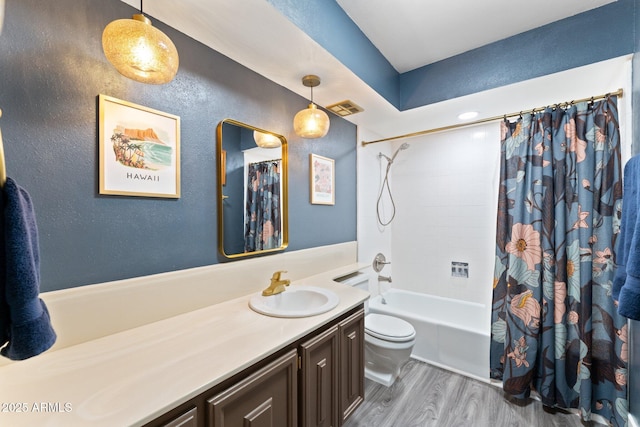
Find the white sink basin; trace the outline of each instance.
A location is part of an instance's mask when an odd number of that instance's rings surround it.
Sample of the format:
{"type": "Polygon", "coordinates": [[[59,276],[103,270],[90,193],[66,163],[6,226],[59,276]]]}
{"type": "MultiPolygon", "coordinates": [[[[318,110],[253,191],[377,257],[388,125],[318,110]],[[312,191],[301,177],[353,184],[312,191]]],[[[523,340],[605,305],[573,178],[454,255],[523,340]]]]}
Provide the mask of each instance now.
{"type": "Polygon", "coordinates": [[[336,307],[339,302],[339,297],[333,291],[318,287],[302,285],[293,285],[286,288],[285,292],[270,296],[263,296],[259,294],[251,297],[249,301],[250,308],[257,312],[268,316],[289,318],[304,317],[312,316],[326,312],[336,307]]]}

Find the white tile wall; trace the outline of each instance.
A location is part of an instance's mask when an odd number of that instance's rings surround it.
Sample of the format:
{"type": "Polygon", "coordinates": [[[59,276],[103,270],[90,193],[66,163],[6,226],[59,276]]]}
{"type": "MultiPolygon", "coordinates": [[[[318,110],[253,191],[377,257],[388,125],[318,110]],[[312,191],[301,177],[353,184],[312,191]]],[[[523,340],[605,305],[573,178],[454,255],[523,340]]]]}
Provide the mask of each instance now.
{"type": "Polygon", "coordinates": [[[392,226],[392,252],[394,256],[394,287],[462,300],[490,304],[493,275],[493,265],[499,170],[499,124],[490,124],[412,138],[409,150],[400,153],[393,165],[393,189],[398,209],[397,217],[392,226]],[[451,265],[453,261],[469,263],[469,278],[451,277],[451,265]]]}

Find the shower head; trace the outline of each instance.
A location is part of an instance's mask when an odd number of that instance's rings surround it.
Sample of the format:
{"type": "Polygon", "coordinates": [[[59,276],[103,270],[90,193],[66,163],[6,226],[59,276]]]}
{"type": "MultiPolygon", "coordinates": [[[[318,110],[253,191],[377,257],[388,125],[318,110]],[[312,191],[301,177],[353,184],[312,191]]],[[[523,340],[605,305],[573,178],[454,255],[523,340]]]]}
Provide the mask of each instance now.
{"type": "Polygon", "coordinates": [[[387,156],[381,152],[378,155],[379,159],[380,158],[384,157],[387,161],[389,166],[392,164],[399,151],[404,150],[410,147],[411,146],[407,143],[403,143],[394,153],[391,158],[387,156]]]}
{"type": "Polygon", "coordinates": [[[404,143],[396,150],[391,158],[390,163],[392,163],[397,155],[399,151],[404,150],[409,148],[411,146],[407,143],[404,143]]]}

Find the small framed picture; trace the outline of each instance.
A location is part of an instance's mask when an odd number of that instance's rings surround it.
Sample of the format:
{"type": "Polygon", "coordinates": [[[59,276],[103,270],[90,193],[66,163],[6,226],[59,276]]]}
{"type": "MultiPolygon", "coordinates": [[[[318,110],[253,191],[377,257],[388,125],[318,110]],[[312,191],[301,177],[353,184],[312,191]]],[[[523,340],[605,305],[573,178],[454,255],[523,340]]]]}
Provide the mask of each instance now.
{"type": "Polygon", "coordinates": [[[99,194],[115,195],[172,198],[180,198],[180,117],[100,94],[99,99],[99,194]]]}
{"type": "Polygon", "coordinates": [[[335,178],[334,161],[335,160],[314,154],[310,154],[310,184],[311,204],[335,205],[335,178]]]}

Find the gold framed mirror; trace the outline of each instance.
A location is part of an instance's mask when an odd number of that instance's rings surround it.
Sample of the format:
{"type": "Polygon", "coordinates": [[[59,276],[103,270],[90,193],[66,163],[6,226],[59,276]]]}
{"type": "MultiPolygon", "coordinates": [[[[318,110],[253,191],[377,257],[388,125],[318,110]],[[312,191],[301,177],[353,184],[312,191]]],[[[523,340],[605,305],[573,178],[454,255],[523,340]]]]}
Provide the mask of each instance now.
{"type": "Polygon", "coordinates": [[[231,119],[224,119],[217,126],[216,158],[217,162],[218,225],[219,247],[220,254],[226,258],[231,259],[282,251],[288,246],[288,156],[287,141],[284,136],[231,119]]]}

